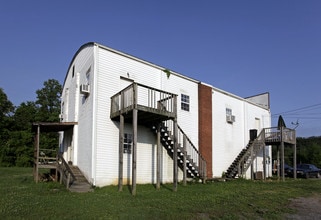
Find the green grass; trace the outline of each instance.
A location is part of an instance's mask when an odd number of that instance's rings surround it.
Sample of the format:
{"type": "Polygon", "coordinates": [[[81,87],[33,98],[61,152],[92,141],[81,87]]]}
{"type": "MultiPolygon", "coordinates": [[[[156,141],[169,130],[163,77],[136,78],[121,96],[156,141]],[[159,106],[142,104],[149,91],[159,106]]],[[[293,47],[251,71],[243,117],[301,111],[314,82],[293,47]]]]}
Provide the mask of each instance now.
{"type": "Polygon", "coordinates": [[[33,182],[32,168],[0,168],[0,219],[217,219],[255,219],[259,218],[270,219],[282,219],[282,214],[294,212],[286,207],[290,198],[313,195],[321,192],[321,180],[311,179],[289,180],[285,182],[269,181],[264,182],[256,181],[239,180],[224,182],[216,182],[204,184],[193,183],[186,186],[179,185],[177,192],[173,192],[171,184],[162,186],[160,190],[156,190],[154,185],[137,185],[137,196],[130,195],[129,188],[125,186],[123,192],[118,192],[116,186],[97,188],[92,193],[71,193],[58,183],[50,182],[37,184],[33,182]]]}

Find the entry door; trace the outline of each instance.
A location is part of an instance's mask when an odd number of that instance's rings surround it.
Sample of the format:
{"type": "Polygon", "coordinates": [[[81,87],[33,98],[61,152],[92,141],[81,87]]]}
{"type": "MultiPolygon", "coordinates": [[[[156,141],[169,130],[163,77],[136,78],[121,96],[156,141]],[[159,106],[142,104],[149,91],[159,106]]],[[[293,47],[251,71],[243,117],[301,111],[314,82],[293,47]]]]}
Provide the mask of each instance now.
{"type": "Polygon", "coordinates": [[[255,125],[254,125],[256,130],[258,131],[258,135],[261,131],[261,126],[260,119],[259,118],[255,118],[255,125]]]}

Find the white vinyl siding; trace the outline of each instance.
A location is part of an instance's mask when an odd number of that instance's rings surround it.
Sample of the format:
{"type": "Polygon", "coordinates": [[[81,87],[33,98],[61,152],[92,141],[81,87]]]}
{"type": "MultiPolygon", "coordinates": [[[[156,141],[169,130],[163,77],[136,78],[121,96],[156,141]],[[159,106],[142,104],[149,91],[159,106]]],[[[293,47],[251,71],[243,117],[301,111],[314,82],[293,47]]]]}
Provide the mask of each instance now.
{"type": "MultiPolygon", "coordinates": [[[[214,177],[220,177],[227,169],[244,147],[248,144],[249,138],[249,130],[255,128],[255,119],[258,118],[262,119],[261,128],[271,126],[269,119],[270,115],[269,111],[248,102],[240,98],[214,90],[212,98],[213,120],[213,142],[212,147],[213,151],[212,168],[214,177]],[[235,117],[235,122],[231,123],[226,122],[227,108],[235,117]]],[[[259,157],[255,163],[256,164],[262,164],[262,158],[259,157]]],[[[263,170],[263,167],[256,166],[254,170],[263,170]]],[[[247,178],[250,178],[250,168],[247,174],[247,178]]],[[[267,149],[267,155],[271,155],[268,147],[267,149]]]]}
{"type": "MultiPolygon", "coordinates": [[[[77,121],[73,135],[74,140],[71,144],[76,144],[78,148],[74,148],[75,152],[73,159],[90,182],[97,186],[114,185],[118,184],[119,148],[119,122],[110,120],[111,97],[133,82],[177,94],[177,120],[178,124],[196,147],[198,149],[199,135],[198,120],[198,81],[183,76],[172,71],[168,78],[163,68],[136,58],[97,44],[89,44],[77,52],[66,78],[62,97],[64,104],[64,111],[67,115],[63,121],[77,121]],[[78,93],[80,84],[90,84],[90,94],[86,96],[78,93]]],[[[258,125],[256,119],[260,119],[261,128],[270,126],[270,112],[261,108],[242,99],[218,90],[213,89],[212,101],[213,113],[213,162],[213,176],[220,176],[228,167],[248,141],[249,137],[249,130],[258,125]],[[230,109],[237,120],[233,123],[226,123],[226,108],[230,109]]],[[[156,183],[156,135],[147,127],[138,125],[137,154],[137,183],[156,183]]],[[[162,148],[162,154],[161,181],[164,183],[173,181],[173,161],[164,148],[162,148]]],[[[132,154],[124,154],[123,174],[124,184],[131,183],[132,154]]],[[[142,94],[147,91],[139,87],[138,96],[139,102],[143,104],[142,94]]],[[[132,124],[128,122],[125,126],[125,133],[132,134],[132,124]]],[[[63,144],[68,145],[71,141],[67,137],[63,144]]],[[[182,180],[182,172],[179,168],[179,180],[182,180]]]]}

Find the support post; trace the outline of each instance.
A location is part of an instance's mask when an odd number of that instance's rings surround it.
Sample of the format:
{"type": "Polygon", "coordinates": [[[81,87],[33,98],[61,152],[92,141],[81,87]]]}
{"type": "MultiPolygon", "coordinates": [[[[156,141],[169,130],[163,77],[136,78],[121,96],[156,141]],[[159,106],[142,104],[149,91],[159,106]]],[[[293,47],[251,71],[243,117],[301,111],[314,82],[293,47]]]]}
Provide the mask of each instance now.
{"type": "Polygon", "coordinates": [[[121,113],[120,116],[119,133],[119,170],[118,187],[118,191],[122,191],[123,183],[123,155],[124,137],[124,117],[121,113]]]}
{"type": "Polygon", "coordinates": [[[71,175],[70,172],[68,172],[66,186],[66,188],[69,189],[70,179],[71,175]]]}
{"type": "Polygon", "coordinates": [[[138,118],[137,101],[137,84],[133,84],[133,102],[134,106],[133,111],[133,123],[132,121],[133,127],[133,135],[132,156],[132,195],[136,195],[136,171],[137,147],[137,122],[138,118]]]}
{"type": "Polygon", "coordinates": [[[264,145],[263,150],[263,180],[266,180],[266,149],[264,145]]]}
{"type": "Polygon", "coordinates": [[[280,131],[281,133],[281,161],[282,173],[281,171],[282,175],[282,181],[285,181],[284,168],[284,148],[283,133],[283,128],[282,126],[280,131]]]}
{"type": "MultiPolygon", "coordinates": [[[[254,170],[253,161],[254,163],[253,156],[254,154],[253,149],[254,151],[253,147],[254,149],[253,143],[252,141],[251,152],[250,150],[251,165],[251,173],[252,171],[251,176],[252,181],[254,178],[254,170]]],[[[243,166],[244,168],[244,163],[243,166]]],[[[256,171],[257,173],[257,168],[256,171]]]]}
{"type": "Polygon", "coordinates": [[[280,179],[280,147],[278,144],[277,149],[277,178],[279,182],[280,179]]]}
{"type": "Polygon", "coordinates": [[[187,179],[186,181],[187,175],[186,159],[186,153],[187,155],[186,149],[186,145],[187,139],[186,141],[186,136],[184,133],[183,138],[183,185],[186,186],[187,184],[187,179]]]}
{"type": "Polygon", "coordinates": [[[296,179],[297,177],[297,165],[296,167],[297,163],[297,153],[296,142],[293,146],[293,155],[294,153],[293,158],[293,178],[296,179]]]}
{"type": "Polygon", "coordinates": [[[161,168],[161,139],[160,141],[161,137],[160,133],[161,128],[161,124],[159,123],[157,126],[157,165],[156,163],[157,168],[156,175],[157,175],[156,179],[157,177],[156,189],[160,189],[160,184],[161,174],[160,176],[161,168]]]}
{"type": "Polygon", "coordinates": [[[177,157],[178,139],[178,131],[177,120],[175,117],[174,122],[174,141],[173,158],[173,191],[175,192],[177,191],[178,179],[178,164],[177,157]]]}
{"type": "Polygon", "coordinates": [[[38,183],[39,175],[39,149],[40,133],[40,125],[38,125],[37,128],[37,130],[35,142],[35,156],[34,161],[35,159],[34,164],[35,162],[34,167],[34,179],[36,183],[38,183]]]}

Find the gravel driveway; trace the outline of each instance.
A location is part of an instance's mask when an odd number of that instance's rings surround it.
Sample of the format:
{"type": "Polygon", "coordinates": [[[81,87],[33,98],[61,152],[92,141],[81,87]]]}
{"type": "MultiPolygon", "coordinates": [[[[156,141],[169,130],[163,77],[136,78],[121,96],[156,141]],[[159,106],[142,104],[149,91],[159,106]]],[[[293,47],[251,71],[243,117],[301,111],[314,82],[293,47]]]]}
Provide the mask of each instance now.
{"type": "Polygon", "coordinates": [[[302,197],[296,198],[291,200],[290,204],[290,208],[296,210],[296,214],[286,214],[284,219],[291,219],[300,220],[305,219],[303,220],[321,219],[321,194],[317,194],[310,197],[302,197]]]}

